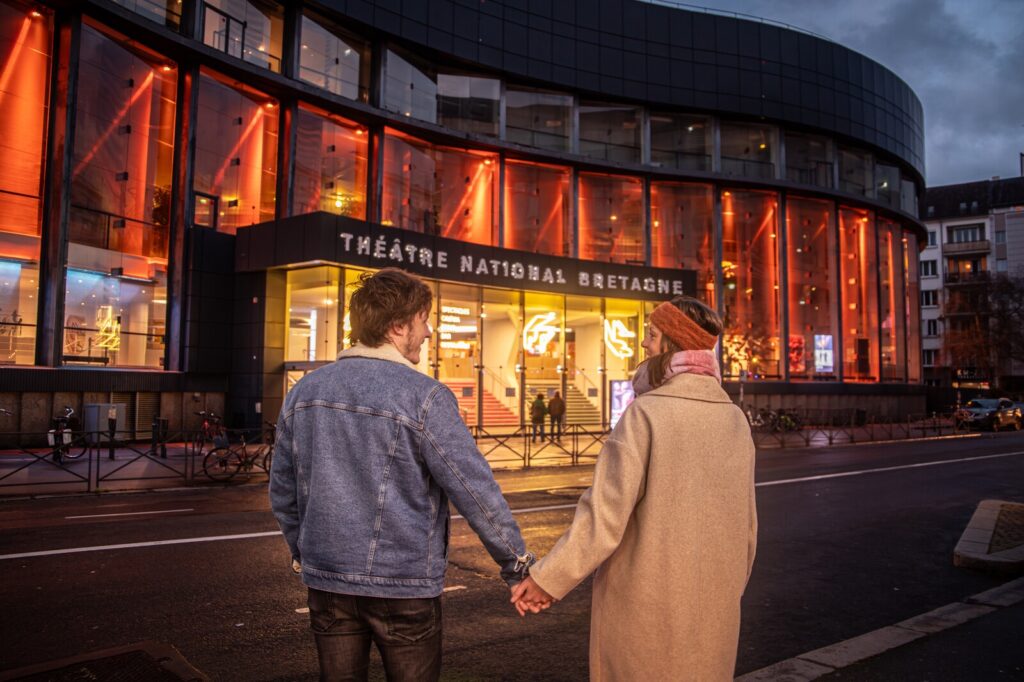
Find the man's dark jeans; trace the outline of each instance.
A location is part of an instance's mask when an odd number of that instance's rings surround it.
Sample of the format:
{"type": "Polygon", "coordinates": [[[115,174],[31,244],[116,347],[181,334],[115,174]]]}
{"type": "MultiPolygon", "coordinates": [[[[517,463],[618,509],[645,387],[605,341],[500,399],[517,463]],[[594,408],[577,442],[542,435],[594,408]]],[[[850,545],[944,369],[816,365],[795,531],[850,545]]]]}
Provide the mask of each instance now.
{"type": "Polygon", "coordinates": [[[378,646],[388,682],[421,681],[436,681],[440,677],[442,630],[441,598],[417,599],[394,599],[345,595],[308,588],[311,627],[315,637],[321,673],[320,679],[326,681],[367,681],[371,641],[378,646]]]}
{"type": "Polygon", "coordinates": [[[552,440],[556,439],[561,440],[562,432],[562,416],[558,416],[550,415],[550,436],[552,440]]]}

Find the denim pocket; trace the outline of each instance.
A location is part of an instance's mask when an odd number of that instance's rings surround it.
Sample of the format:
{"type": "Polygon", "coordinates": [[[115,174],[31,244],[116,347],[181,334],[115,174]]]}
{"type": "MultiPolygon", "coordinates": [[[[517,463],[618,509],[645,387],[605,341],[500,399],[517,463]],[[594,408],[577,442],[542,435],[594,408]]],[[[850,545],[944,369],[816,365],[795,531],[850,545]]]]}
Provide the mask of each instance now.
{"type": "Polygon", "coordinates": [[[386,599],[387,617],[387,630],[389,637],[400,642],[417,642],[432,636],[438,632],[440,625],[440,598],[428,599],[386,599]]]}

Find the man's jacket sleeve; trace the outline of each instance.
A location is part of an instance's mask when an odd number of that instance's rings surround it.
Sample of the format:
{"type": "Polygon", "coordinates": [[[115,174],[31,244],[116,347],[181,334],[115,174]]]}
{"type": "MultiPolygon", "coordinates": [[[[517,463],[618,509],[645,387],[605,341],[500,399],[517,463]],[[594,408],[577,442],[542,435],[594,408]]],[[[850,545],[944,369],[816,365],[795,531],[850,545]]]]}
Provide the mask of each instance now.
{"type": "Polygon", "coordinates": [[[285,405],[278,420],[270,477],[269,488],[271,507],[289,547],[293,560],[301,561],[298,548],[300,517],[298,507],[298,496],[291,423],[290,401],[286,401],[285,405]]]}
{"type": "Polygon", "coordinates": [[[487,550],[501,569],[502,578],[511,585],[523,579],[525,570],[534,559],[528,554],[518,526],[515,521],[489,466],[460,416],[456,399],[447,387],[439,386],[427,401],[425,409],[422,454],[432,476],[479,537],[487,550]]]}

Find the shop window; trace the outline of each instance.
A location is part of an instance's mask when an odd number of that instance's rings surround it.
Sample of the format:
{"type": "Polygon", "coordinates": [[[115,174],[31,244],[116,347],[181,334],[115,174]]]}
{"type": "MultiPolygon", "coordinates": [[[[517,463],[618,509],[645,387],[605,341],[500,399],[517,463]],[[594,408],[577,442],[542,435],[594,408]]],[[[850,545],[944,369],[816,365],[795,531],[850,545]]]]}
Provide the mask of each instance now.
{"type": "Polygon", "coordinates": [[[339,342],[340,338],[339,319],[341,307],[341,272],[339,267],[326,266],[288,271],[287,275],[286,298],[288,326],[285,350],[285,361],[302,362],[329,362],[335,360],[340,349],[339,342]]]}
{"type": "Polygon", "coordinates": [[[367,162],[367,136],[365,128],[352,122],[303,105],[299,109],[295,118],[296,127],[294,189],[292,214],[296,215],[320,211],[324,211],[363,220],[366,216],[367,162]]]}
{"type": "Polygon", "coordinates": [[[629,320],[620,314],[616,315],[617,323],[607,321],[602,313],[602,298],[568,296],[566,300],[566,389],[564,397],[570,408],[567,412],[566,424],[598,425],[603,421],[605,358],[610,357],[638,360],[640,337],[637,329],[625,324],[629,320]]]}
{"type": "Polygon", "coordinates": [[[724,174],[766,179],[775,178],[776,143],[777,133],[774,127],[765,125],[730,122],[722,122],[720,131],[721,149],[721,169],[724,174]]]}
{"type": "Polygon", "coordinates": [[[640,178],[582,173],[579,177],[579,255],[581,259],[641,265],[645,262],[643,187],[640,178]]]}
{"type": "Polygon", "coordinates": [[[51,19],[48,13],[0,2],[0,71],[4,76],[0,81],[0,97],[4,112],[0,119],[0,151],[4,157],[0,169],[0,364],[34,364],[40,252],[41,196],[48,104],[51,34],[51,19]]]}
{"type": "Polygon", "coordinates": [[[652,265],[656,267],[691,269],[697,271],[697,296],[710,305],[715,306],[715,283],[713,221],[713,199],[711,186],[705,185],[662,182],[653,182],[651,186],[651,235],[652,265]]]}
{"type": "Polygon", "coordinates": [[[787,295],[789,322],[788,357],[790,377],[796,379],[833,379],[839,374],[835,354],[838,347],[838,322],[834,291],[836,233],[832,203],[791,197],[786,203],[788,291],[787,295]]]}
{"type": "Polygon", "coordinates": [[[781,374],[779,260],[777,194],[764,192],[728,190],[722,192],[723,254],[722,262],[724,323],[723,348],[723,376],[738,378],[743,372],[749,379],[779,378],[781,374]]]}
{"type": "Polygon", "coordinates": [[[645,320],[643,302],[619,299],[605,299],[605,316],[602,328],[602,338],[605,345],[605,366],[609,382],[620,380],[631,379],[637,364],[642,361],[640,344],[643,340],[645,320]]]}
{"type": "Polygon", "coordinates": [[[873,159],[870,153],[864,152],[858,150],[840,147],[838,155],[839,165],[839,190],[853,194],[868,197],[874,197],[873,159]]]}
{"type": "Polygon", "coordinates": [[[650,117],[650,147],[651,165],[688,170],[707,171],[711,169],[712,129],[710,118],[667,112],[651,112],[650,117]]]}
{"type": "Polygon", "coordinates": [[[233,234],[237,228],[274,219],[278,138],[278,110],[276,101],[239,83],[230,84],[205,71],[200,77],[196,134],[193,190],[197,197],[210,196],[217,198],[217,212],[209,218],[217,230],[233,234]]]}
{"type": "Polygon", "coordinates": [[[879,377],[878,338],[879,321],[878,308],[878,274],[874,216],[871,212],[843,207],[839,210],[841,299],[842,303],[841,322],[843,337],[843,364],[844,378],[849,381],[877,381],[879,377]]]}
{"type": "Polygon", "coordinates": [[[611,161],[638,163],[640,159],[642,123],[640,107],[594,103],[581,103],[579,107],[579,153],[586,156],[611,161]]]}
{"type": "Polygon", "coordinates": [[[166,305],[166,275],[148,281],[117,274],[111,276],[70,267],[66,271],[65,312],[63,346],[63,360],[65,364],[99,366],[160,368],[164,365],[166,305]]]}
{"type": "Polygon", "coordinates": [[[458,402],[460,411],[467,424],[473,425],[478,424],[478,369],[481,365],[481,349],[479,288],[441,282],[440,287],[439,314],[436,328],[438,353],[438,378],[452,390],[458,402]]]}
{"type": "Polygon", "coordinates": [[[150,20],[165,26],[173,30],[178,30],[181,20],[181,0],[112,0],[117,4],[128,9],[133,12],[150,20]]]}
{"type": "Polygon", "coordinates": [[[504,231],[505,247],[530,252],[559,256],[569,256],[571,239],[571,172],[569,168],[514,161],[507,161],[505,171],[505,210],[504,231]]]}
{"type": "Polygon", "coordinates": [[[483,404],[482,425],[487,426],[515,426],[520,424],[520,398],[519,371],[522,367],[523,316],[520,292],[485,288],[482,292],[480,311],[482,374],[482,400],[483,404]]]}
{"type": "Polygon", "coordinates": [[[280,4],[263,0],[203,0],[203,43],[224,53],[275,72],[281,72],[282,41],[284,30],[283,10],[280,4]]]}
{"type": "Polygon", "coordinates": [[[437,99],[438,91],[436,71],[424,62],[405,58],[392,50],[386,50],[385,59],[382,100],[382,108],[409,117],[433,123],[437,123],[437,99]]]}
{"type": "Polygon", "coordinates": [[[303,15],[301,25],[301,41],[299,71],[299,79],[317,86],[332,93],[353,100],[367,102],[370,71],[370,48],[367,42],[354,37],[318,15],[307,12],[303,15]]]}
{"type": "Polygon", "coordinates": [[[831,188],[833,184],[833,166],[830,141],[827,137],[786,131],[785,139],[786,179],[793,182],[827,188],[831,188]]]}
{"type": "Polygon", "coordinates": [[[505,104],[506,114],[506,139],[511,142],[545,150],[567,152],[571,151],[573,96],[567,94],[541,91],[509,86],[506,90],[505,104]]]}
{"type": "Polygon", "coordinates": [[[382,217],[383,224],[484,245],[493,245],[496,226],[498,156],[494,154],[441,147],[389,130],[385,138],[384,155],[382,217]]]}
{"type": "Polygon", "coordinates": [[[455,74],[438,74],[437,79],[437,123],[451,129],[495,137],[499,136],[499,116],[501,83],[497,79],[455,74]]]}
{"type": "Polygon", "coordinates": [[[920,287],[917,269],[917,263],[919,251],[917,237],[912,232],[906,231],[904,235],[904,275],[905,279],[904,290],[905,295],[904,310],[907,322],[907,337],[906,341],[908,374],[907,378],[910,383],[918,383],[922,380],[921,367],[921,358],[915,349],[920,348],[921,331],[920,326],[920,312],[918,304],[920,287]]]}
{"type": "Polygon", "coordinates": [[[538,392],[542,393],[546,401],[554,390],[560,390],[562,374],[565,370],[564,337],[565,331],[564,308],[564,296],[526,292],[524,298],[524,323],[522,335],[524,358],[523,368],[525,387],[525,400],[528,406],[535,398],[538,392]]]}
{"type": "Polygon", "coordinates": [[[879,253],[880,317],[882,368],[882,381],[906,381],[905,359],[906,355],[906,314],[904,288],[905,284],[902,230],[899,225],[886,221],[878,220],[879,253]]]}

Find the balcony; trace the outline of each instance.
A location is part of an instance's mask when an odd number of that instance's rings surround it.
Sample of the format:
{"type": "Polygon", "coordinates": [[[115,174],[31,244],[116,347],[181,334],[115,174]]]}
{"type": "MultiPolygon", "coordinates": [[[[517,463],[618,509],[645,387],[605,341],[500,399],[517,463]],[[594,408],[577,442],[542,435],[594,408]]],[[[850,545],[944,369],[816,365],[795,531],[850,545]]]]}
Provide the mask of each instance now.
{"type": "Polygon", "coordinates": [[[948,286],[965,285],[974,285],[985,284],[991,280],[990,272],[985,271],[977,272],[953,272],[944,274],[944,284],[948,286]]]}
{"type": "Polygon", "coordinates": [[[948,242],[943,245],[943,255],[979,253],[989,253],[991,249],[989,240],[977,240],[979,241],[962,242],[958,243],[948,242]]]}

